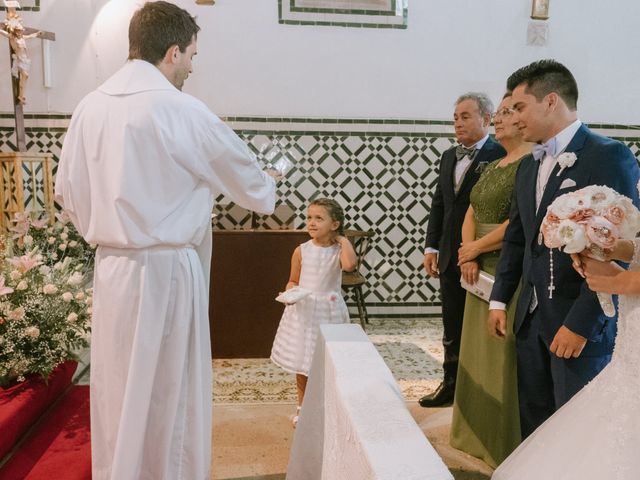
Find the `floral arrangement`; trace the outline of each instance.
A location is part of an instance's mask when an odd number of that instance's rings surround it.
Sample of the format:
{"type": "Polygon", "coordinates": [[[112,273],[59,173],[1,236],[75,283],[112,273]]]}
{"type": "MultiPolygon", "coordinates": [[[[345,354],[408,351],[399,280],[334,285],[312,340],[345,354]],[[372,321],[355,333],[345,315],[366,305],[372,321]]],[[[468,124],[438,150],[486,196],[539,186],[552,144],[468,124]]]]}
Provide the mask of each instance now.
{"type": "MultiPolygon", "coordinates": [[[[541,226],[541,231],[546,246],[551,249],[560,248],[567,253],[579,253],[588,248],[592,257],[604,259],[605,251],[612,248],[618,238],[633,239],[640,230],[640,213],[630,199],[605,186],[589,186],[582,189],[567,193],[555,199],[549,207],[541,226]]],[[[612,316],[616,313],[610,296],[598,295],[605,314],[612,316]]],[[[550,299],[554,288],[551,284],[550,299]]],[[[553,281],[553,271],[550,277],[553,281]]]]}
{"type": "Polygon", "coordinates": [[[60,363],[75,358],[74,351],[87,346],[90,329],[92,290],[89,286],[93,265],[94,249],[84,242],[65,215],[59,213],[52,224],[46,219],[32,219],[24,214],[16,214],[8,233],[1,238],[4,246],[0,262],[0,387],[23,381],[27,375],[38,374],[45,378],[60,363]]]}

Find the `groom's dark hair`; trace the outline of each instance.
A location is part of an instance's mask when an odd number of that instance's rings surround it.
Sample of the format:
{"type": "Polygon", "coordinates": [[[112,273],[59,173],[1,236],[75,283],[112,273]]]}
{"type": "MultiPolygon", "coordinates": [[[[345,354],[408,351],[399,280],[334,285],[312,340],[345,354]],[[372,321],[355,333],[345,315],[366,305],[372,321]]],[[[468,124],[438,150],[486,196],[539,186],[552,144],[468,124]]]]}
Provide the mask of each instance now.
{"type": "Polygon", "coordinates": [[[525,84],[525,92],[531,94],[540,102],[548,93],[554,92],[558,94],[566,104],[568,108],[575,111],[577,109],[578,93],[577,83],[574,77],[567,67],[556,61],[551,59],[545,59],[534,62],[515,71],[507,80],[507,90],[512,91],[521,84],[525,84]]]}

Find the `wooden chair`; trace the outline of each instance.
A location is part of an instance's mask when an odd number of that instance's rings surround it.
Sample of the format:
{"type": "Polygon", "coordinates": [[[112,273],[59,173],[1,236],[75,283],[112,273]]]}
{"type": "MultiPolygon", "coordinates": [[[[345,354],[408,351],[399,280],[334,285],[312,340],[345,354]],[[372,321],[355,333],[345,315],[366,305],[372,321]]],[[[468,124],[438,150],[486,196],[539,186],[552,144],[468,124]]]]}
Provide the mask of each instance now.
{"type": "Polygon", "coordinates": [[[369,323],[364,298],[362,287],[366,284],[366,279],[360,271],[363,259],[367,253],[370,246],[370,242],[374,234],[374,231],[368,231],[346,230],[345,235],[353,245],[357,258],[356,270],[349,272],[342,272],[342,288],[346,291],[353,290],[358,310],[359,317],[362,328],[364,329],[366,323],[369,323]]]}

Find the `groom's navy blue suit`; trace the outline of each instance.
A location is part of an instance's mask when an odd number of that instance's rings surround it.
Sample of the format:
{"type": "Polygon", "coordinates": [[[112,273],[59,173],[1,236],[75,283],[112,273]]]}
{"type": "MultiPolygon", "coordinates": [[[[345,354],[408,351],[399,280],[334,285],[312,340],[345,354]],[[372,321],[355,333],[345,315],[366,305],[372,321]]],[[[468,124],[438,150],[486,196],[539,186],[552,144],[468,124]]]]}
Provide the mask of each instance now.
{"type": "Polygon", "coordinates": [[[553,249],[553,298],[549,298],[550,272],[550,250],[540,243],[540,226],[549,205],[557,196],[591,185],[605,185],[632,199],[636,206],[640,205],[637,186],[640,176],[637,161],[629,149],[620,142],[594,134],[582,124],[565,150],[576,154],[577,159],[572,167],[561,170],[557,164],[549,176],[539,208],[536,213],[536,180],[540,163],[530,155],[522,160],[517,173],[509,224],[506,230],[491,299],[505,303],[510,300],[522,278],[522,290],[518,301],[514,325],[518,360],[518,384],[522,435],[526,437],[592,379],[610,360],[615,339],[617,318],[605,317],[596,296],[573,268],[570,255],[553,249]],[[562,359],[548,351],[557,330],[563,325],[588,340],[579,358],[562,359]],[[538,306],[531,312],[534,289],[537,294],[538,306]]]}

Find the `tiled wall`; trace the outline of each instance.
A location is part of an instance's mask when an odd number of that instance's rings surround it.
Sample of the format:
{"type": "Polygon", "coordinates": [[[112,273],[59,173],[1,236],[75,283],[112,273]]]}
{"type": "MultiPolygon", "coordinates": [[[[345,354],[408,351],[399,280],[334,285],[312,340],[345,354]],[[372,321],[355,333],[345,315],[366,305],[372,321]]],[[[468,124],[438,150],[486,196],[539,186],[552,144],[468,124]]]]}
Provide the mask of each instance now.
{"type": "MultiPolygon", "coordinates": [[[[436,178],[436,168],[441,153],[454,144],[451,121],[374,119],[320,119],[228,117],[227,121],[260,157],[268,156],[271,149],[288,154],[294,161],[294,167],[278,187],[278,207],[274,217],[253,219],[261,227],[280,228],[292,225],[298,228],[304,228],[305,209],[309,200],[318,196],[328,196],[337,199],[345,209],[347,228],[375,231],[372,248],[366,259],[364,271],[369,281],[365,292],[367,305],[373,315],[397,316],[412,315],[439,315],[439,301],[436,282],[427,280],[422,268],[425,223],[436,178]]],[[[51,151],[57,159],[69,115],[26,115],[28,149],[36,151],[51,151]]],[[[251,228],[251,213],[227,202],[222,196],[218,201],[216,224],[217,228],[251,228]]],[[[591,124],[593,130],[623,140],[640,159],[640,128],[631,126],[591,124]]],[[[0,151],[12,150],[12,116],[0,114],[0,151]]]]}

